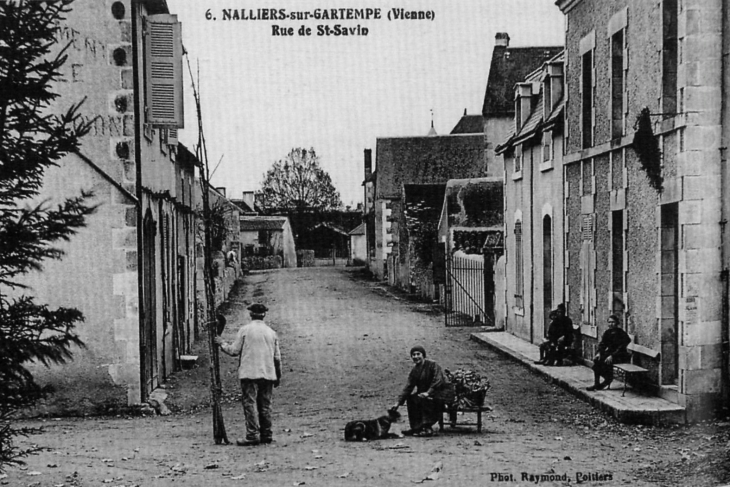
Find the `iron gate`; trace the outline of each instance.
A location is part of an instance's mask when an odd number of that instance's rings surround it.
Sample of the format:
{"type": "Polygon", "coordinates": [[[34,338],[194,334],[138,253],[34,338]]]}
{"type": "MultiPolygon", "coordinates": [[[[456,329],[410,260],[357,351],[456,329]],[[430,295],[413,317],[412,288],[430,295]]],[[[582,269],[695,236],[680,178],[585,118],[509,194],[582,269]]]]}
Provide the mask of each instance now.
{"type": "Polygon", "coordinates": [[[493,283],[492,260],[488,255],[445,255],[444,300],[445,326],[477,326],[494,325],[493,299],[493,283]]]}

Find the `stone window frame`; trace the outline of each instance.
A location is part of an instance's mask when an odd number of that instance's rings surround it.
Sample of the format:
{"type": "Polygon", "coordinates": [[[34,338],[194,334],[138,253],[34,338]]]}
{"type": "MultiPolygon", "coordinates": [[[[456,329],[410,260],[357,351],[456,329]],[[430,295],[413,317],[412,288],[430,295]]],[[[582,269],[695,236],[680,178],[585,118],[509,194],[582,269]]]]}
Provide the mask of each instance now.
{"type": "Polygon", "coordinates": [[[521,180],[523,176],[523,171],[525,162],[524,157],[524,153],[523,148],[521,143],[515,147],[514,154],[514,163],[513,172],[511,177],[513,181],[521,180]]]}
{"type": "Polygon", "coordinates": [[[611,139],[623,137],[626,133],[627,129],[628,109],[628,91],[626,88],[626,82],[628,78],[629,57],[628,40],[628,7],[625,7],[612,16],[608,23],[607,31],[607,35],[610,51],[609,59],[610,75],[610,90],[611,96],[609,110],[609,118],[611,121],[611,139]],[[616,93],[614,93],[614,79],[621,78],[620,101],[621,117],[620,121],[621,125],[620,130],[616,129],[615,124],[617,119],[614,111],[617,104],[616,93]],[[613,75],[616,68],[614,64],[615,46],[615,37],[620,34],[622,35],[621,58],[620,77],[613,75]]]}
{"type": "Polygon", "coordinates": [[[680,6],[680,0],[661,0],[660,4],[661,23],[662,27],[660,43],[661,49],[661,60],[660,107],[666,118],[672,117],[681,110],[682,101],[679,90],[678,70],[680,62],[679,12],[680,6]],[[674,15],[667,23],[667,15],[670,11],[674,15]]]}
{"type": "Polygon", "coordinates": [[[596,99],[596,64],[595,53],[596,41],[595,30],[593,30],[579,41],[580,68],[581,126],[581,148],[586,148],[593,147],[595,143],[596,109],[595,105],[596,99]],[[585,80],[586,69],[585,65],[586,57],[590,53],[591,64],[590,71],[591,76],[590,85],[590,94],[586,96],[585,91],[587,84],[585,80]],[[586,128],[589,122],[590,122],[590,134],[586,134],[586,128]],[[589,96],[590,100],[590,107],[586,108],[586,102],[589,96]],[[590,117],[590,121],[585,121],[587,117],[590,117]]]}
{"type": "Polygon", "coordinates": [[[513,228],[515,249],[515,264],[514,268],[515,274],[514,305],[513,310],[515,315],[524,316],[524,253],[522,221],[522,212],[516,209],[513,228]]]}

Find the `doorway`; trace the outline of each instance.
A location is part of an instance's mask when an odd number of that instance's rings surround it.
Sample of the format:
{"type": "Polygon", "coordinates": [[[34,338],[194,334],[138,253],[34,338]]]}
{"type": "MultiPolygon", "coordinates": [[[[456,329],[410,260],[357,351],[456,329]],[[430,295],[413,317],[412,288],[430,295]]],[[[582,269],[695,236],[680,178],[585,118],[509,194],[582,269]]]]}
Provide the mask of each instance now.
{"type": "Polygon", "coordinates": [[[661,285],[661,315],[660,320],[661,352],[661,385],[676,385],[678,376],[678,305],[679,271],[678,261],[679,239],[679,232],[678,203],[661,205],[660,249],[661,257],[661,273],[660,277],[661,285]]]}

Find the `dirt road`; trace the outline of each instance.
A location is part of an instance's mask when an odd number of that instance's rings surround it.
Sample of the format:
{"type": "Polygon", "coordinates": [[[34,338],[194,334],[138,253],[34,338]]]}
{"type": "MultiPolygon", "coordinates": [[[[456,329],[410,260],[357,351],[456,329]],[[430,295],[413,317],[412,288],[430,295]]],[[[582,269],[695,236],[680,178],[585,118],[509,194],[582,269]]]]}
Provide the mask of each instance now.
{"type": "MultiPolygon", "coordinates": [[[[467,339],[474,329],[444,327],[443,318],[430,305],[411,302],[380,285],[366,280],[358,270],[322,267],[253,273],[231,297],[224,337],[230,340],[246,315],[245,306],[257,300],[271,308],[266,321],[279,332],[284,365],[282,385],[274,392],[274,444],[254,447],[216,446],[212,440],[211,415],[208,406],[208,372],[206,347],[198,346],[200,367],[178,373],[166,386],[173,415],[138,418],[51,419],[27,423],[44,426],[45,433],[25,440],[24,445],[37,444],[51,449],[28,459],[27,469],[11,469],[0,484],[50,486],[212,486],[259,485],[286,486],[403,486],[422,481],[439,465],[443,469],[426,483],[436,486],[523,485],[715,485],[730,478],[723,462],[730,424],[714,423],[685,428],[653,428],[620,425],[522,367],[467,339]],[[429,356],[446,368],[470,368],[488,377],[493,385],[486,402],[494,408],[481,435],[473,428],[448,429],[432,438],[405,438],[378,442],[346,443],[341,437],[347,420],[379,417],[394,402],[412,365],[407,351],[416,343],[424,346],[429,356]]],[[[225,399],[223,411],[230,440],[244,436],[244,423],[234,359],[222,356],[225,399]]],[[[407,428],[407,420],[397,424],[395,429],[407,428]]]]}

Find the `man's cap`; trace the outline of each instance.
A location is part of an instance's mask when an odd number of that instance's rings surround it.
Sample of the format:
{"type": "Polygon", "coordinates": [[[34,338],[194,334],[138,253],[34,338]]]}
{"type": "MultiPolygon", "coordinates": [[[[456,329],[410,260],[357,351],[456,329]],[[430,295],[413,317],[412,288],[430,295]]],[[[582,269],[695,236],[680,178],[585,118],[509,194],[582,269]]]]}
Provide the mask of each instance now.
{"type": "Polygon", "coordinates": [[[268,308],[264,305],[259,303],[255,303],[247,308],[251,313],[256,314],[265,314],[268,310],[268,308]]]}

